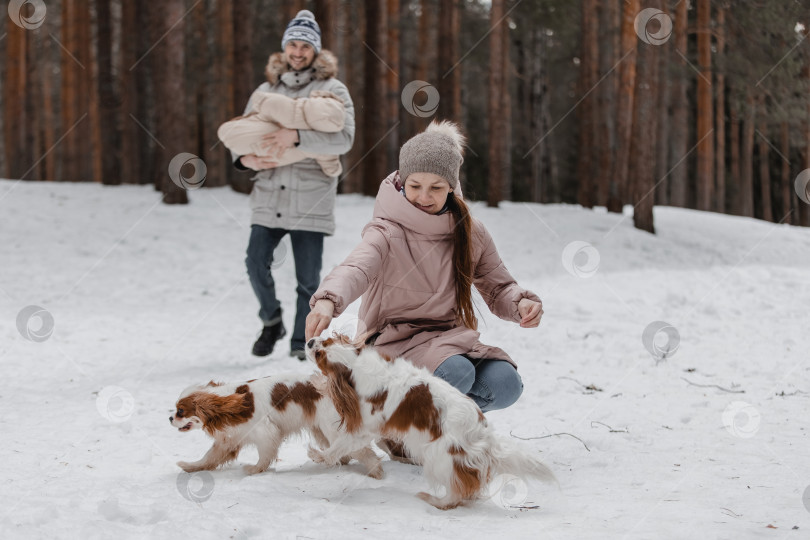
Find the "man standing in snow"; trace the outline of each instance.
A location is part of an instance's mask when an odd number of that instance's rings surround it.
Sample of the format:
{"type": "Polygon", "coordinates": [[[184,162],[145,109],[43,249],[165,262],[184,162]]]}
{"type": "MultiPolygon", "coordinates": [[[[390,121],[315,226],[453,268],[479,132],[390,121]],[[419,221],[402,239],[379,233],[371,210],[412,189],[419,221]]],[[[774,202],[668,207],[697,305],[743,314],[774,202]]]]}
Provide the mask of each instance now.
{"type": "MultiPolygon", "coordinates": [[[[305,320],[310,311],[309,300],[319,285],[324,236],[334,234],[334,208],[338,176],[328,177],[315,159],[308,159],[282,166],[265,157],[250,154],[234,157],[235,167],[257,171],[250,201],[252,211],[251,230],[246,262],[250,282],[260,305],[259,316],[265,326],[252,349],[254,355],[265,356],[271,353],[277,340],[286,335],[280,303],[277,299],[271,269],[274,262],[274,251],[284,236],[290,234],[297,281],[297,304],[289,355],[304,360],[305,320]]],[[[355,130],[354,107],[346,86],[335,78],[337,74],[337,60],[331,52],[322,49],[320,28],[311,12],[303,9],[287,26],[281,41],[283,51],[270,56],[265,72],[268,80],[256,90],[279,93],[292,98],[308,97],[312,91],[328,91],[338,96],[345,105],[345,122],[343,130],[335,133],[327,133],[310,130],[280,129],[263,138],[272,156],[292,147],[315,154],[340,155],[349,151],[353,143],[355,130]]],[[[249,101],[244,114],[253,108],[249,101]]]]}

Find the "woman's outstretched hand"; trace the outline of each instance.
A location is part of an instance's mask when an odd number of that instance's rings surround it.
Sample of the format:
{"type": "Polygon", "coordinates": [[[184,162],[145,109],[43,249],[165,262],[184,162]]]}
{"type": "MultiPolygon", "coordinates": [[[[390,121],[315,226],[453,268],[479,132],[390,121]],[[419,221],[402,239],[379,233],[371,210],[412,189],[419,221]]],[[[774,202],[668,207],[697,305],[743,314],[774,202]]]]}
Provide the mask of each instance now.
{"type": "Polygon", "coordinates": [[[334,309],[334,303],[327,299],[319,299],[314,305],[306,319],[305,334],[306,342],[312,338],[320,335],[322,331],[328,328],[333,317],[334,309]]]}
{"type": "Polygon", "coordinates": [[[538,326],[543,315],[542,302],[537,302],[524,297],[518,304],[518,310],[521,317],[520,326],[524,328],[532,328],[538,326]]]}

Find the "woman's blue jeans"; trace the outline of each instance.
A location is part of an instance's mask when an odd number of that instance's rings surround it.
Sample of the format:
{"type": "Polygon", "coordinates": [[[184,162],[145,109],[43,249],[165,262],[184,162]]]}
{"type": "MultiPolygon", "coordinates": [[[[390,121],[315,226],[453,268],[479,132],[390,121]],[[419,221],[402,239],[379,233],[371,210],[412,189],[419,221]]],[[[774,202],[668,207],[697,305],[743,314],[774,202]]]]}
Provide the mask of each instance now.
{"type": "Polygon", "coordinates": [[[506,408],[516,402],[523,390],[523,384],[520,376],[515,368],[507,361],[494,359],[470,359],[462,355],[453,355],[440,364],[434,371],[434,375],[444,380],[472,399],[480,408],[484,412],[506,408]]]}

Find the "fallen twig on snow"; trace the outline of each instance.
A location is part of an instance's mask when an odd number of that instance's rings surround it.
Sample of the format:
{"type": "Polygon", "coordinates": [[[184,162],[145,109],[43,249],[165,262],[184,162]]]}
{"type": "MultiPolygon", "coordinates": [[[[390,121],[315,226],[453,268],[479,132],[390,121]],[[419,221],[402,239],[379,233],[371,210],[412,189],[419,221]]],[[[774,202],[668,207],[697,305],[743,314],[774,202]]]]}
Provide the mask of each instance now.
{"type": "Polygon", "coordinates": [[[745,393],[745,390],[737,390],[729,389],[713,384],[705,385],[694,383],[683,377],[680,378],[692,385],[697,387],[710,388],[708,387],[720,389],[719,390],[731,393],[745,393]]]}
{"type": "Polygon", "coordinates": [[[602,392],[604,390],[594,385],[596,384],[585,385],[579,381],[571,377],[565,376],[557,377],[557,380],[564,379],[570,380],[576,383],[589,392],[584,393],[602,392]]]}
{"type": "Polygon", "coordinates": [[[591,426],[593,429],[593,424],[599,424],[604,426],[608,428],[610,433],[628,433],[630,432],[626,428],[622,430],[617,430],[606,424],[602,422],[597,421],[593,421],[591,422],[591,426]]]}
{"type": "Polygon", "coordinates": [[[810,393],[802,390],[797,390],[791,393],[786,393],[783,391],[774,395],[781,397],[788,397],[793,396],[799,394],[806,394],[810,393]]]}
{"type": "Polygon", "coordinates": [[[720,512],[733,517],[737,518],[742,517],[742,514],[738,514],[735,512],[727,508],[721,506],[721,510],[725,510],[727,512],[720,512]]]}
{"type": "Polygon", "coordinates": [[[578,437],[569,433],[564,432],[560,433],[551,434],[543,436],[525,438],[516,436],[510,431],[510,436],[517,438],[521,440],[529,440],[542,439],[557,436],[566,435],[574,438],[578,440],[582,443],[586,450],[590,452],[590,450],[586,444],[578,437]]]}

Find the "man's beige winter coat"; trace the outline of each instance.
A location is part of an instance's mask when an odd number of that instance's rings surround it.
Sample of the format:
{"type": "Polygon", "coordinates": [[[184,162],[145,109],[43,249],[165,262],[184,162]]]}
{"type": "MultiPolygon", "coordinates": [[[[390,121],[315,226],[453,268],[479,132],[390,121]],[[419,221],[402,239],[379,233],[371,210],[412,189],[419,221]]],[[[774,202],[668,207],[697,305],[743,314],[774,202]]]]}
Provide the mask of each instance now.
{"type": "MultiPolygon", "coordinates": [[[[251,223],[271,228],[312,231],[333,234],[335,226],[334,209],[338,177],[325,175],[320,164],[313,159],[309,158],[287,165],[260,171],[252,178],[255,182],[250,197],[252,213],[251,223]]],[[[349,151],[353,143],[355,131],[354,107],[346,86],[336,78],[338,70],[336,57],[325,48],[315,57],[311,69],[301,73],[301,80],[297,79],[298,73],[290,71],[284,53],[275,53],[270,56],[265,72],[268,81],[258,87],[256,91],[278,93],[291,98],[309,97],[314,91],[330,92],[340,98],[345,108],[344,128],[334,134],[310,130],[299,130],[300,143],[297,150],[316,155],[341,155],[349,151]]],[[[249,102],[243,114],[248,115],[253,109],[253,104],[249,102]]],[[[234,161],[241,156],[233,155],[234,161]]]]}

